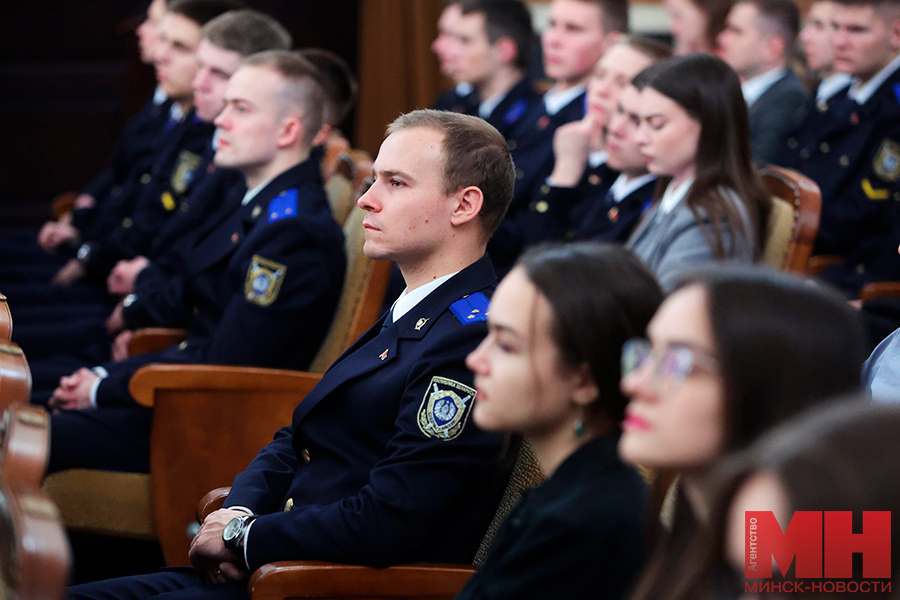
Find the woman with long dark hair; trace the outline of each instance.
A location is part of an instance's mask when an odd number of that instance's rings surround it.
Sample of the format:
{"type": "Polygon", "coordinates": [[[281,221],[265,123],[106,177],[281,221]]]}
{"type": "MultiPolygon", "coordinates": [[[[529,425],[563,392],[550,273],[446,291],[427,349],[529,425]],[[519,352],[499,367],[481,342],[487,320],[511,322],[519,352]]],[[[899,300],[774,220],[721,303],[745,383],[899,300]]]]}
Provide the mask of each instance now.
{"type": "Polygon", "coordinates": [[[623,391],[630,397],[619,445],[620,455],[628,462],[679,474],[672,521],[662,536],[635,595],[637,599],[661,597],[675,566],[698,528],[707,523],[710,503],[709,476],[716,464],[726,455],[746,447],[766,430],[833,395],[858,391],[860,384],[860,369],[865,356],[865,334],[857,314],[837,295],[788,276],[759,269],[712,270],[689,278],[668,296],[648,327],[648,339],[630,340],[623,349],[623,391]]]}
{"type": "Polygon", "coordinates": [[[652,270],[665,289],[670,289],[681,274],[714,261],[752,262],[762,250],[771,201],[763,189],[752,162],[747,109],[737,74],[720,59],[709,55],[694,54],[676,57],[656,63],[638,75],[633,83],[641,91],[639,112],[641,121],[636,135],[638,146],[647,158],[649,171],[660,176],[656,202],[638,226],[627,244],[652,270]]]}
{"type": "Polygon", "coordinates": [[[645,486],[639,474],[620,460],[615,452],[626,400],[619,388],[621,348],[631,336],[641,335],[663,297],[658,284],[639,260],[619,246],[579,243],[527,252],[500,285],[491,300],[488,337],[466,360],[475,374],[477,393],[472,418],[484,430],[521,433],[532,446],[546,480],[538,487],[527,492],[501,526],[482,566],[457,599],[623,598],[644,561],[645,486]]]}

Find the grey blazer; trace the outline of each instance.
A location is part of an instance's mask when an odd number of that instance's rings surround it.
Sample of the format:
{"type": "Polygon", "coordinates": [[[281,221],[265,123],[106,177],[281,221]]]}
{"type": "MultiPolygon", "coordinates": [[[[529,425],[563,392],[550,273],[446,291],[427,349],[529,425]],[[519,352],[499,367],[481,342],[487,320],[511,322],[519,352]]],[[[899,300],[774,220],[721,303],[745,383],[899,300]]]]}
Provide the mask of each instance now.
{"type": "MultiPolygon", "coordinates": [[[[649,209],[626,244],[650,269],[666,292],[671,291],[681,275],[717,261],[704,233],[705,228],[712,234],[712,227],[708,220],[698,221],[683,199],[667,215],[660,212],[658,202],[649,209]]],[[[737,232],[723,226],[723,239],[727,260],[747,264],[753,262],[754,248],[752,233],[754,228],[749,222],[749,218],[742,204],[737,203],[747,225],[745,231],[737,232]]]]}
{"type": "Polygon", "coordinates": [[[772,162],[777,152],[784,143],[788,128],[794,121],[798,113],[805,108],[807,100],[807,92],[802,83],[792,70],[788,69],[787,73],[764,92],[749,108],[748,112],[753,162],[759,166],[764,166],[772,162]]]}

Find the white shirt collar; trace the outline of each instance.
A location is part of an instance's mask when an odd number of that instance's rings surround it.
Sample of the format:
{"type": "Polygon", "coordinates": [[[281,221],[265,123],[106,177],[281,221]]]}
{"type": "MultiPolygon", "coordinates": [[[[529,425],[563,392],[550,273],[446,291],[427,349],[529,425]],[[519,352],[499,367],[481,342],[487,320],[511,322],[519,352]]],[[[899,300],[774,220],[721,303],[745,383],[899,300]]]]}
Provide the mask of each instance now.
{"type": "Polygon", "coordinates": [[[473,85],[467,82],[461,82],[455,86],[455,92],[460,96],[466,96],[470,94],[474,91],[473,85]]]}
{"type": "Polygon", "coordinates": [[[654,180],[657,176],[651,173],[647,173],[643,175],[629,179],[624,174],[620,174],[611,186],[610,191],[613,198],[614,202],[618,203],[636,190],[649,182],[654,180]]]}
{"type": "Polygon", "coordinates": [[[861,84],[858,79],[854,78],[849,91],[848,96],[859,104],[864,105],[874,94],[877,90],[900,66],[900,54],[898,54],[890,63],[864,84],[861,84]]]}
{"type": "Polygon", "coordinates": [[[455,272],[436,279],[411,291],[404,289],[399,298],[395,302],[392,308],[389,317],[392,323],[400,319],[442,284],[459,272],[455,272]]]}
{"type": "Polygon", "coordinates": [[[745,81],[742,85],[742,90],[743,96],[748,106],[753,104],[776,82],[786,75],[786,68],[778,67],[745,81]]]}
{"type": "Polygon", "coordinates": [[[562,91],[555,91],[555,86],[548,91],[543,97],[544,106],[548,115],[554,115],[571,102],[586,90],[586,85],[582,84],[562,91]]]}
{"type": "Polygon", "coordinates": [[[691,187],[694,181],[693,177],[686,180],[679,185],[674,186],[670,183],[667,187],[660,201],[659,210],[665,215],[669,214],[683,199],[687,194],[691,187]]]}
{"type": "Polygon", "coordinates": [[[170,107],[169,116],[170,120],[180,122],[184,119],[185,114],[180,104],[173,102],[170,107]]]}
{"type": "Polygon", "coordinates": [[[816,91],[816,100],[819,102],[826,102],[830,99],[837,93],[849,85],[852,80],[852,76],[847,73],[837,73],[822,80],[816,91]]]}
{"type": "Polygon", "coordinates": [[[262,191],[274,178],[270,178],[252,189],[247,191],[244,196],[241,203],[242,207],[246,205],[262,191]]]}
{"type": "Polygon", "coordinates": [[[506,98],[510,90],[509,90],[496,93],[489,98],[483,101],[479,104],[478,111],[479,116],[483,119],[487,119],[501,102],[506,98]]]}
{"type": "Polygon", "coordinates": [[[608,151],[594,151],[589,153],[588,162],[591,168],[595,168],[606,163],[608,159],[608,151]]]}
{"type": "Polygon", "coordinates": [[[167,93],[157,86],[154,91],[152,101],[154,105],[160,105],[164,103],[168,98],[167,93]]]}

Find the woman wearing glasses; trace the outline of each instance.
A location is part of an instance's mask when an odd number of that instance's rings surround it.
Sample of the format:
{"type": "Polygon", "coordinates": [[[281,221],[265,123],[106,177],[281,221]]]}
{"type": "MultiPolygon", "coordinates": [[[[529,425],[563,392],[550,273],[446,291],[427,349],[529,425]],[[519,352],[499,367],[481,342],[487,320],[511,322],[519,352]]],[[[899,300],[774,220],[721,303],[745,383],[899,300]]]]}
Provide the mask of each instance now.
{"type": "Polygon", "coordinates": [[[490,431],[522,433],[531,444],[546,479],[542,485],[527,492],[501,526],[484,563],[457,599],[624,598],[644,562],[645,486],[640,476],[618,458],[616,448],[626,401],[619,388],[620,355],[625,340],[642,334],[663,297],[656,281],[639,260],[619,246],[580,243],[534,250],[526,254],[498,287],[492,299],[488,318],[489,334],[466,362],[475,375],[476,402],[472,415],[477,426],[490,431]]]}
{"type": "Polygon", "coordinates": [[[761,270],[748,269],[739,271],[712,271],[693,276],[668,296],[648,327],[648,340],[629,340],[623,351],[623,391],[630,397],[619,445],[620,455],[628,462],[676,472],[680,478],[671,527],[663,536],[638,588],[636,598],[663,597],[680,555],[684,553],[693,532],[707,520],[709,505],[708,475],[715,464],[726,454],[744,448],[770,427],[829,397],[859,390],[861,366],[865,356],[865,335],[856,313],[837,295],[788,276],[761,270]]]}
{"type": "Polygon", "coordinates": [[[693,54],[660,61],[636,76],[633,83],[640,90],[639,109],[640,123],[634,137],[640,151],[648,161],[647,170],[659,176],[656,202],[638,225],[627,244],[650,268],[665,289],[669,291],[682,274],[715,261],[752,262],[761,252],[771,201],[763,189],[752,164],[747,108],[737,74],[720,59],[709,55],[693,54]]]}

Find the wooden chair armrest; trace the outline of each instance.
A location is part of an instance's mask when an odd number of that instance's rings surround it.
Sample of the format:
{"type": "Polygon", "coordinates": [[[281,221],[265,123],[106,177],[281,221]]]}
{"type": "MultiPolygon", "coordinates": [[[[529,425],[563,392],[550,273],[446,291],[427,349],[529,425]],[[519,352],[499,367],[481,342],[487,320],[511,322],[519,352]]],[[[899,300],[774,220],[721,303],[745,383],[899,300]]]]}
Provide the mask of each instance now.
{"type": "Polygon", "coordinates": [[[822,272],[825,268],[836,265],[841,265],[844,261],[844,257],[833,255],[817,255],[810,257],[808,264],[808,275],[817,275],[822,272]]]}
{"type": "Polygon", "coordinates": [[[297,371],[269,369],[254,367],[241,367],[213,365],[153,364],[140,368],[132,377],[129,384],[129,389],[134,399],[143,406],[154,407],[154,393],[160,390],[188,390],[210,392],[222,391],[275,392],[282,391],[295,393],[298,403],[323,375],[297,371]]]}
{"type": "Polygon", "coordinates": [[[128,349],[129,356],[134,356],[149,352],[163,350],[185,339],[188,334],[187,330],[174,328],[143,328],[136,331],[129,342],[128,349]]]}
{"type": "Polygon", "coordinates": [[[55,219],[59,219],[74,208],[75,202],[78,196],[78,192],[66,192],[57,196],[52,203],[52,212],[55,219]]]}
{"type": "Polygon", "coordinates": [[[248,588],[253,600],[279,600],[299,596],[302,590],[302,598],[361,599],[388,598],[451,599],[459,592],[475,571],[473,566],[461,565],[417,563],[385,568],[376,568],[315,561],[277,562],[265,565],[257,570],[251,577],[248,588]]]}
{"type": "Polygon", "coordinates": [[[879,282],[872,282],[864,285],[861,289],[859,295],[859,299],[864,302],[881,298],[895,298],[900,297],[900,281],[881,281],[879,282]]]}
{"type": "Polygon", "coordinates": [[[229,487],[220,487],[212,490],[205,495],[198,504],[197,509],[197,522],[202,523],[209,514],[221,508],[231,488],[229,487]]]}

